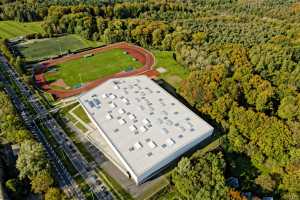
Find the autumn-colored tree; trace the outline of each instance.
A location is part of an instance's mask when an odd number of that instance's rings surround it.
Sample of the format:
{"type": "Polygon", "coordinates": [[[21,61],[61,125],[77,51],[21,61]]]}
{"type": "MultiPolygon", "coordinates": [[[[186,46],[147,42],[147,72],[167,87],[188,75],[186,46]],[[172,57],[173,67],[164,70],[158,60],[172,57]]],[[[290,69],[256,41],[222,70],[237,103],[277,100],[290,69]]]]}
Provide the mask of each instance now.
{"type": "Polygon", "coordinates": [[[242,196],[240,192],[235,190],[236,189],[230,188],[229,190],[229,194],[230,200],[246,200],[248,199],[244,196],[242,196]]]}

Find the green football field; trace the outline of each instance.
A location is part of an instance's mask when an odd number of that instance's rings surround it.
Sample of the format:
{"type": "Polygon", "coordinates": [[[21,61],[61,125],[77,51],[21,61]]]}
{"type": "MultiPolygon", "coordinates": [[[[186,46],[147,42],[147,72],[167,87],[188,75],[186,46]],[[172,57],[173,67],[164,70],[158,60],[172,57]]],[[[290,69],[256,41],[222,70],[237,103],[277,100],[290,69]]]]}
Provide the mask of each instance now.
{"type": "Polygon", "coordinates": [[[17,45],[17,49],[21,52],[21,54],[25,57],[26,61],[34,61],[48,58],[56,56],[65,53],[69,51],[74,51],[90,47],[94,47],[102,45],[102,43],[87,40],[77,35],[66,35],[60,37],[43,39],[35,40],[30,40],[26,42],[17,45]]]}
{"type": "Polygon", "coordinates": [[[0,39],[8,38],[6,39],[14,38],[19,36],[23,36],[32,33],[42,33],[43,31],[41,27],[41,23],[40,22],[36,22],[24,23],[13,21],[0,21],[0,39]]]}
{"type": "Polygon", "coordinates": [[[99,53],[87,58],[83,58],[71,61],[58,65],[55,72],[51,71],[45,73],[46,80],[51,82],[56,80],[61,79],[69,86],[73,88],[77,86],[76,85],[103,78],[110,75],[123,71],[131,69],[135,69],[140,67],[143,65],[139,61],[135,61],[135,59],[129,55],[122,52],[124,50],[118,49],[111,50],[99,53]]]}

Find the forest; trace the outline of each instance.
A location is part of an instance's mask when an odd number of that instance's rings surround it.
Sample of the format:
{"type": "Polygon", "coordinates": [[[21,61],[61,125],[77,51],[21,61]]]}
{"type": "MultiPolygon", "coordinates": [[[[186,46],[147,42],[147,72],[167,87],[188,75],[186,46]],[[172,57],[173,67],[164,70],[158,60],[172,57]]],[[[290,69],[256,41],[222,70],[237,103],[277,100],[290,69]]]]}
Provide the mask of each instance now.
{"type": "Polygon", "coordinates": [[[173,51],[175,60],[189,70],[189,75],[182,83],[178,92],[216,128],[216,135],[225,136],[219,148],[204,155],[196,152],[192,157],[183,158],[172,172],[170,178],[172,184],[167,190],[173,194],[172,198],[166,194],[160,199],[242,199],[251,192],[252,197],[259,199],[271,195],[274,199],[293,200],[300,200],[300,3],[294,0],[263,0],[259,1],[243,0],[191,0],[183,1],[175,0],[167,1],[163,0],[113,1],[88,0],[83,2],[70,1],[0,0],[0,20],[33,21],[43,21],[43,28],[48,35],[77,33],[90,40],[101,41],[107,44],[122,41],[133,42],[146,48],[173,51]],[[231,176],[239,179],[239,186],[234,188],[227,181],[231,176]]]}

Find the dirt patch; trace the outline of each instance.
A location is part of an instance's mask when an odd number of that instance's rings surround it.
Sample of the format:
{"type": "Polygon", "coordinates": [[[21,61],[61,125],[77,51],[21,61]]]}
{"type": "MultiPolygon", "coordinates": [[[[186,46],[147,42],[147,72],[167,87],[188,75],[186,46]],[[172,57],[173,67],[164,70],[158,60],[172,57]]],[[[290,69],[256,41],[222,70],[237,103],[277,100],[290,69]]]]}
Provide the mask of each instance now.
{"type": "Polygon", "coordinates": [[[172,76],[167,77],[167,82],[169,82],[169,84],[173,85],[177,85],[176,86],[180,84],[182,82],[182,78],[180,78],[180,77],[176,75],[172,75],[172,76]]]}
{"type": "Polygon", "coordinates": [[[64,79],[59,79],[53,82],[48,86],[53,87],[57,87],[62,88],[68,90],[66,89],[70,89],[70,87],[62,80],[64,79]]]}

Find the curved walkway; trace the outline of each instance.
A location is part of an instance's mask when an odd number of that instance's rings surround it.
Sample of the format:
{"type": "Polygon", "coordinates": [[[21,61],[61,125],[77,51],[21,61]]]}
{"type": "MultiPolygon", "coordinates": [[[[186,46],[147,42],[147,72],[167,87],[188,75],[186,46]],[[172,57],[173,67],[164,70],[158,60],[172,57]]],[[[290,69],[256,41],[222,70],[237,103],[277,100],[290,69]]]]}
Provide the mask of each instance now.
{"type": "Polygon", "coordinates": [[[75,54],[71,54],[63,57],[51,60],[44,61],[39,63],[40,66],[42,66],[42,69],[39,73],[35,74],[35,79],[37,84],[44,90],[54,95],[56,98],[61,99],[77,95],[84,92],[88,91],[93,88],[101,84],[107,80],[112,78],[116,78],[132,76],[139,75],[146,75],[150,77],[156,77],[159,73],[153,68],[155,64],[155,58],[153,54],[145,49],[135,45],[124,42],[119,42],[121,43],[117,43],[103,47],[90,50],[75,54]],[[137,69],[132,71],[128,72],[123,71],[98,80],[92,81],[79,88],[75,89],[65,90],[57,90],[51,89],[49,85],[44,76],[44,73],[49,67],[60,64],[67,61],[79,59],[88,54],[94,54],[106,51],[115,48],[122,49],[143,64],[143,67],[137,69]]]}

